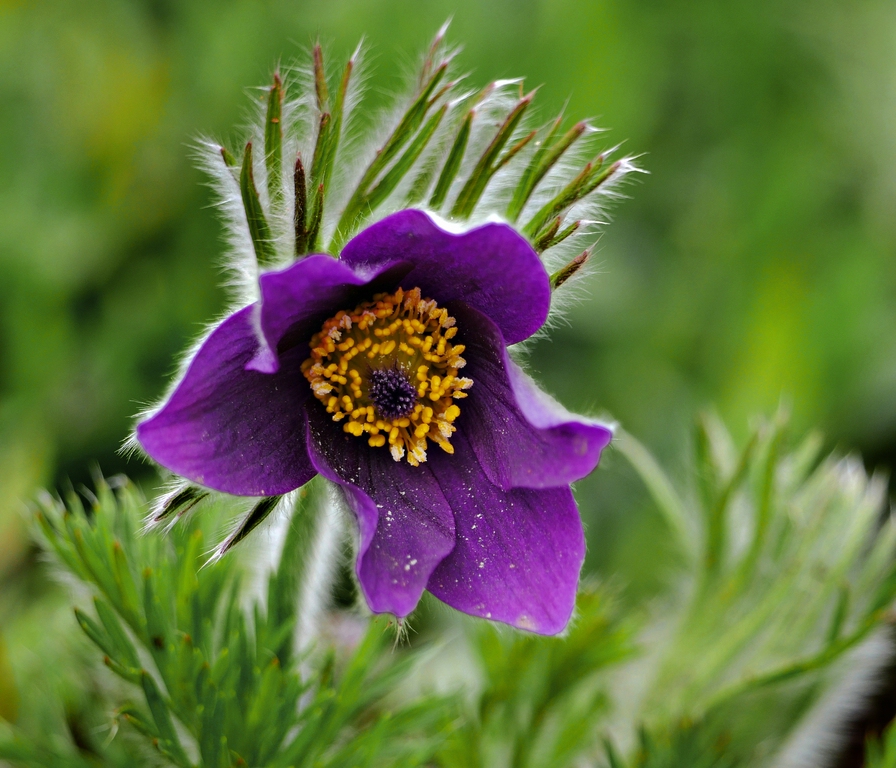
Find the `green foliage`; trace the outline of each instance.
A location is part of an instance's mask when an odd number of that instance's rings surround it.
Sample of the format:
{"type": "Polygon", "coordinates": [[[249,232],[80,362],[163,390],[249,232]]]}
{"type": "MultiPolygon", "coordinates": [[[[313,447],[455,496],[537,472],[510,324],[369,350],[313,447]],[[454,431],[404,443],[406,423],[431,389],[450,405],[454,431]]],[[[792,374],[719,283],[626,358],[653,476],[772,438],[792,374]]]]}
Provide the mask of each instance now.
{"type": "MultiPolygon", "coordinates": [[[[297,237],[296,255],[301,256],[307,251],[320,250],[319,237],[325,202],[330,192],[329,184],[333,174],[338,149],[341,139],[350,82],[356,65],[357,52],[346,62],[334,104],[330,103],[322,49],[318,43],[313,50],[313,62],[316,103],[319,119],[313,157],[310,190],[314,205],[305,213],[306,219],[302,235],[297,237]]],[[[294,219],[298,230],[301,210],[306,208],[304,202],[308,194],[305,189],[297,189],[294,219]]],[[[297,160],[297,169],[301,164],[300,156],[297,160]]]]}
{"type": "Polygon", "coordinates": [[[519,768],[557,768],[573,765],[599,742],[600,730],[597,725],[610,709],[604,672],[608,668],[621,663],[634,654],[632,628],[620,620],[619,611],[607,590],[586,584],[578,596],[576,619],[567,635],[561,638],[541,638],[503,631],[487,624],[478,624],[471,633],[482,676],[481,689],[472,702],[465,725],[453,734],[440,752],[438,764],[446,768],[493,768],[498,765],[519,768]]]}
{"type": "MultiPolygon", "coordinates": [[[[0,728],[0,757],[17,766],[124,766],[135,759],[173,766],[289,766],[428,765],[450,768],[570,768],[584,763],[616,768],[758,768],[774,765],[799,742],[821,745],[889,655],[880,641],[896,595],[896,529],[884,510],[885,487],[852,458],[821,458],[815,437],[791,447],[783,417],[759,425],[739,450],[718,421],[706,416],[696,432],[688,484],[674,483],[631,435],[617,435],[617,447],[639,472],[660,511],[680,564],[663,593],[648,604],[632,603],[623,590],[584,582],[573,623],[564,638],[536,637],[468,619],[464,622],[469,675],[459,675],[457,654],[433,654],[419,647],[388,650],[394,635],[377,619],[363,632],[360,618],[329,609],[330,620],[355,625],[364,638],[346,643],[314,619],[321,595],[308,594],[317,566],[316,542],[328,521],[329,490],[320,479],[279,501],[292,514],[278,541],[280,556],[251,599],[238,553],[208,562],[205,530],[215,533],[230,510],[198,489],[175,489],[156,506],[155,520],[180,519],[168,535],[137,530],[145,503],[126,482],[114,490],[101,480],[88,508],[71,492],[64,503],[46,496],[36,517],[44,544],[78,585],[76,622],[104,661],[106,684],[90,703],[97,713],[113,711],[111,737],[85,751],[53,726],[44,739],[9,723],[0,728]],[[410,693],[439,668],[455,682],[457,696],[410,693]]],[[[893,729],[869,745],[869,768],[893,766],[893,729]]]]}
{"type": "Polygon", "coordinates": [[[268,194],[272,208],[278,208],[282,203],[282,188],[281,184],[282,164],[282,144],[283,140],[282,119],[283,87],[279,74],[275,73],[273,79],[274,81],[269,93],[265,120],[264,143],[268,194]]]}
{"type": "MultiPolygon", "coordinates": [[[[446,75],[449,62],[446,58],[433,67],[432,55],[426,60],[421,76],[422,86],[412,99],[393,130],[376,152],[374,159],[367,168],[358,182],[339,220],[336,229],[338,239],[330,246],[330,251],[335,252],[357,229],[362,216],[373,211],[387,195],[380,192],[381,186],[390,192],[407,173],[432,135],[433,130],[430,124],[423,125],[429,111],[450,89],[442,89],[436,93],[436,88],[446,75]],[[421,141],[412,143],[410,149],[389,168],[389,164],[393,161],[404,146],[411,142],[418,130],[421,141]],[[382,180],[375,186],[376,179],[381,176],[382,180]]],[[[435,52],[441,41],[439,40],[432,46],[435,52]]]]}
{"type": "MultiPolygon", "coordinates": [[[[642,768],[732,768],[739,764],[736,756],[728,753],[726,740],[707,733],[705,728],[683,723],[678,729],[658,737],[643,730],[639,733],[638,747],[632,765],[642,768]]],[[[622,768],[625,764],[612,747],[608,744],[607,748],[609,768],[622,768]]]]}
{"type": "MultiPolygon", "coordinates": [[[[590,160],[595,131],[582,121],[557,138],[563,115],[541,127],[526,122],[535,93],[522,94],[522,80],[494,81],[478,91],[464,90],[463,78],[452,76],[455,52],[445,45],[445,26],[438,33],[424,57],[410,93],[382,116],[382,136],[365,120],[351,116],[359,106],[358,80],[359,51],[355,52],[343,68],[338,84],[330,82],[321,45],[313,46],[309,77],[283,80],[277,72],[267,93],[267,109],[255,134],[264,137],[265,163],[252,164],[251,142],[244,152],[239,182],[248,232],[237,216],[231,242],[252,241],[255,263],[264,268],[288,262],[291,258],[323,250],[335,255],[363,225],[395,210],[428,200],[430,209],[458,222],[506,213],[514,221],[524,212],[528,222],[520,229],[541,252],[553,248],[577,232],[591,245],[595,239],[598,198],[635,168],[627,157],[604,168],[605,152],[590,160]],[[293,203],[291,222],[294,238],[288,253],[281,208],[291,193],[293,203]],[[267,201],[259,197],[253,176],[265,174],[267,201]],[[283,178],[284,158],[295,171],[291,180],[283,178]],[[306,174],[302,152],[311,150],[310,176],[306,174]]],[[[233,168],[231,152],[223,148],[208,160],[214,176],[228,185],[229,175],[219,176],[218,164],[233,168]]],[[[232,190],[222,188],[219,193],[226,206],[232,196],[232,190]]]]}
{"type": "MultiPolygon", "coordinates": [[[[0,191],[0,485],[3,587],[26,573],[13,567],[27,548],[15,510],[41,484],[86,480],[93,458],[109,473],[126,469],[116,450],[131,421],[135,404],[154,401],[173,358],[224,305],[216,268],[221,252],[220,228],[184,146],[198,133],[226,136],[245,118],[244,86],[263,81],[275,61],[287,65],[315,35],[334,43],[328,62],[340,64],[363,35],[375,57],[364,112],[381,108],[408,60],[452,14],[451,37],[465,46],[456,63],[478,85],[487,77],[525,74],[529,86],[544,84],[528,116],[546,122],[565,105],[569,118],[598,114],[610,145],[627,138],[632,151],[646,151],[649,170],[601,242],[599,277],[587,285],[595,300],[572,310],[570,325],[557,327],[553,343],[537,345],[534,362],[550,390],[574,410],[602,407],[669,462],[695,405],[714,400],[729,423],[740,426],[754,410],[774,408],[782,392],[793,399],[799,429],[818,424],[833,443],[863,450],[872,462],[892,456],[896,403],[892,374],[896,335],[880,332],[896,326],[896,231],[891,222],[896,100],[890,75],[896,6],[888,0],[866,0],[844,13],[841,4],[801,0],[733,4],[557,0],[482,5],[481,0],[438,0],[425,6],[401,0],[296,6],[279,0],[195,0],[187,6],[160,0],[5,2],[0,13],[0,152],[8,181],[0,191]]],[[[604,515],[589,548],[596,568],[617,556],[647,525],[635,510],[623,515],[604,515]]],[[[588,491],[580,500],[592,521],[609,508],[602,493],[588,491]]],[[[126,470],[146,479],[147,470],[135,464],[126,470]]]]}
{"type": "MultiPolygon", "coordinates": [[[[639,717],[660,746],[643,748],[632,766],[691,765],[683,756],[671,764],[665,755],[687,753],[696,738],[724,744],[724,759],[739,765],[765,765],[806,720],[813,707],[845,685],[879,666],[887,655],[872,652],[873,636],[889,625],[891,607],[896,596],[896,528],[890,515],[880,516],[886,505],[886,486],[881,478],[868,478],[858,459],[830,457],[819,461],[820,441],[813,436],[788,451],[784,418],[759,426],[742,449],[736,451],[726,430],[715,418],[702,418],[694,440],[693,486],[684,497],[631,435],[622,435],[617,444],[641,474],[679,547],[685,567],[667,604],[655,643],[657,656],[642,672],[650,681],[638,705],[639,717]],[[864,661],[849,652],[870,641],[864,661]]],[[[855,703],[846,692],[833,716],[842,718],[855,703]]],[[[818,725],[817,737],[821,739],[828,724],[818,725]]]]}
{"type": "MultiPolygon", "coordinates": [[[[240,174],[240,189],[250,235],[258,263],[262,266],[269,266],[275,261],[275,253],[271,231],[258,194],[253,177],[252,164],[252,142],[246,144],[243,156],[240,174]]],[[[223,161],[229,165],[226,156],[223,161]]]]}
{"type": "Polygon", "coordinates": [[[18,711],[18,695],[11,670],[7,658],[5,644],[0,637],[0,721],[6,720],[11,721],[15,721],[18,711]]]}
{"type": "MultiPolygon", "coordinates": [[[[213,263],[221,250],[218,230],[182,146],[198,131],[224,135],[240,116],[239,89],[315,34],[341,42],[366,35],[378,57],[369,100],[378,107],[401,57],[453,12],[456,37],[466,45],[461,65],[475,73],[522,73],[547,86],[538,97],[555,115],[568,95],[573,114],[593,114],[648,155],[652,174],[602,243],[600,279],[590,285],[596,301],[571,309],[571,324],[534,350],[534,364],[560,399],[578,410],[600,404],[679,470],[678,435],[696,403],[713,399],[734,425],[755,409],[773,407],[783,391],[793,398],[799,426],[819,422],[836,443],[867,450],[872,463],[891,453],[896,399],[891,373],[894,309],[890,175],[880,172],[893,152],[893,100],[888,94],[895,5],[878,0],[843,9],[806,0],[731,4],[536,2],[524,12],[513,2],[488,7],[472,0],[422,5],[399,0],[308,5],[300,14],[290,3],[135,3],[112,0],[75,4],[51,0],[46,4],[6,3],[0,25],[0,134],[9,183],[4,186],[0,252],[0,560],[0,618],[25,720],[37,712],[36,682],[49,679],[47,658],[38,677],[22,677],[21,656],[65,629],[53,616],[60,596],[45,585],[18,524],[18,503],[40,485],[71,474],[79,481],[93,456],[109,471],[124,467],[116,451],[137,402],[154,399],[170,360],[198,325],[222,309],[213,263]]],[[[604,494],[617,480],[611,470],[579,487],[578,498],[589,526],[590,565],[624,582],[652,569],[670,529],[642,511],[627,488],[604,494]]],[[[435,209],[447,210],[459,185],[466,182],[474,142],[459,129],[473,120],[470,110],[444,119],[437,133],[457,125],[458,163],[435,209]]],[[[832,611],[831,628],[850,615],[855,595],[845,593],[832,611]]],[[[66,765],[48,734],[41,747],[46,765],[66,765]]],[[[63,714],[62,694],[43,720],[54,734],[63,714]]],[[[675,596],[695,578],[690,570],[661,597],[675,596]]],[[[60,652],[52,661],[75,668],[81,660],[60,652]]],[[[79,703],[103,711],[93,692],[79,703]]],[[[316,199],[317,185],[308,192],[308,211],[316,199]]],[[[655,747],[675,740],[655,735],[655,747]]],[[[670,624],[682,613],[667,607],[670,624]]]]}
{"type": "MultiPolygon", "coordinates": [[[[450,702],[435,697],[390,709],[383,699],[412,668],[414,656],[385,654],[392,638],[383,623],[374,621],[348,658],[341,658],[332,646],[295,655],[290,644],[300,618],[295,601],[301,591],[302,571],[314,557],[306,550],[286,551],[269,577],[270,591],[266,605],[243,598],[238,561],[228,557],[203,568],[205,545],[203,532],[194,524],[181,524],[166,538],[137,531],[143,503],[134,487],[126,484],[116,491],[100,480],[94,502],[86,510],[77,496],[71,493],[64,504],[45,497],[37,517],[43,537],[62,565],[93,591],[93,611],[76,609],[78,624],[103,654],[104,665],[125,682],[126,699],[115,709],[115,720],[142,735],[164,761],[178,767],[270,766],[415,765],[427,759],[450,729],[450,702]]],[[[284,544],[291,546],[307,532],[319,498],[314,484],[296,497],[294,534],[289,533],[284,544]]],[[[40,749],[14,733],[7,741],[0,738],[0,756],[23,765],[41,765],[40,749]]],[[[203,520],[214,519],[214,510],[204,509],[203,520]]]]}
{"type": "Polygon", "coordinates": [[[896,721],[892,721],[885,730],[880,739],[869,738],[866,743],[866,759],[865,768],[896,768],[896,721]]]}

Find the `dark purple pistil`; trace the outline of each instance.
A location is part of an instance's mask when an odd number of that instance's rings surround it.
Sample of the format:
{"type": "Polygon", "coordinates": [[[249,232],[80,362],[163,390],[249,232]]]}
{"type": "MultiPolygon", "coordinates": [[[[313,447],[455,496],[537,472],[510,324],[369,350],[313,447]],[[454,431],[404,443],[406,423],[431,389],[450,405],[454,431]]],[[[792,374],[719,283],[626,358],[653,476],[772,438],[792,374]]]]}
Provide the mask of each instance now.
{"type": "Polygon", "coordinates": [[[404,371],[396,367],[371,371],[368,379],[370,399],[380,415],[386,419],[392,420],[406,416],[411,413],[417,401],[417,393],[415,388],[404,371]]]}

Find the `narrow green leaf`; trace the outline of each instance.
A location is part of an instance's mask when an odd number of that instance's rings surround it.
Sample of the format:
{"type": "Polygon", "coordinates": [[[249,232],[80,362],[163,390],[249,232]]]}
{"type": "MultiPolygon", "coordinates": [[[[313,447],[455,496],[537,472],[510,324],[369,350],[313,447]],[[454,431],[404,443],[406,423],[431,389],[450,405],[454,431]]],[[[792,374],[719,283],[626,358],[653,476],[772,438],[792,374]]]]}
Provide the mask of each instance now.
{"type": "Polygon", "coordinates": [[[364,179],[367,183],[362,185],[365,189],[393,159],[401,149],[411,138],[420,126],[432,104],[430,98],[447,71],[447,63],[443,63],[436,70],[423,90],[410,106],[366,172],[364,179]]]}
{"type": "MultiPolygon", "coordinates": [[[[522,233],[531,239],[535,237],[538,232],[542,230],[549,220],[561,213],[578,199],[578,194],[594,169],[595,165],[588,163],[579,174],[566,184],[561,191],[537,212],[523,229],[522,233]]],[[[599,157],[597,163],[601,162],[599,157]]]]}
{"type": "Polygon", "coordinates": [[[145,568],[143,575],[143,604],[146,620],[146,635],[149,649],[153,652],[154,657],[161,668],[166,666],[165,654],[169,648],[170,629],[161,604],[155,591],[153,569],[145,568]]]}
{"type": "Polygon", "coordinates": [[[74,609],[76,619],[84,632],[100,649],[107,656],[114,657],[118,654],[114,643],[105,630],[90,617],[77,608],[74,609]]]}
{"type": "MultiPolygon", "coordinates": [[[[230,671],[233,661],[229,647],[224,647],[220,651],[209,672],[209,680],[217,687],[230,671]]],[[[229,636],[229,632],[224,634],[229,636]]]]}
{"type": "Polygon", "coordinates": [[[265,125],[265,132],[264,139],[268,194],[273,209],[282,203],[283,198],[281,182],[282,178],[282,111],[283,89],[279,73],[275,73],[273,77],[273,84],[269,92],[265,125]]]}
{"type": "Polygon", "coordinates": [[[138,668],[127,666],[106,655],[103,660],[104,663],[112,672],[128,682],[139,685],[140,683],[141,670],[138,668]]]}
{"type": "Polygon", "coordinates": [[[438,169],[440,159],[437,154],[433,153],[424,162],[421,166],[421,170],[416,176],[410,186],[404,200],[404,207],[415,207],[422,203],[438,169]]]}
{"type": "Polygon", "coordinates": [[[204,676],[202,684],[198,689],[198,697],[201,711],[198,738],[198,743],[204,766],[217,766],[221,761],[223,706],[219,699],[217,686],[211,681],[210,676],[204,676]]]}
{"type": "Polygon", "coordinates": [[[231,152],[228,151],[226,147],[222,146],[218,149],[226,166],[231,169],[235,169],[237,166],[237,161],[231,152]]]}
{"type": "Polygon", "coordinates": [[[430,98],[447,70],[448,62],[443,62],[435,71],[423,89],[410,105],[365,172],[348,202],[339,220],[333,242],[328,250],[335,254],[339,249],[339,245],[350,235],[352,223],[356,221],[366,206],[365,199],[371,186],[382,172],[412,138],[422,124],[431,105],[430,98]]]}
{"type": "Polygon", "coordinates": [[[433,93],[428,100],[426,106],[427,111],[433,107],[439,100],[447,94],[457,85],[457,81],[449,81],[441,86],[438,90],[433,93]]]}
{"type": "MultiPolygon", "coordinates": [[[[534,91],[520,99],[508,115],[483,153],[460,192],[451,211],[451,215],[458,218],[469,218],[491,178],[500,166],[499,156],[534,98],[534,91]]],[[[520,150],[535,134],[531,134],[519,145],[520,150]]]]}
{"type": "Polygon", "coordinates": [[[360,45],[346,63],[342,76],[337,94],[336,104],[334,106],[334,114],[341,119],[344,117],[344,112],[348,91],[353,73],[360,53],[360,45]]]}
{"type": "Polygon", "coordinates": [[[621,167],[622,163],[619,160],[610,166],[607,170],[599,174],[595,172],[579,192],[577,199],[582,199],[602,185],[621,167]]]}
{"type": "Polygon", "coordinates": [[[550,282],[552,290],[556,290],[581,269],[587,262],[590,256],[590,250],[585,250],[563,267],[558,270],[550,276],[550,282]]]}
{"type": "Polygon", "coordinates": [[[97,614],[109,638],[112,642],[115,652],[111,656],[125,665],[132,668],[139,668],[140,664],[138,658],[137,651],[111,607],[101,598],[95,598],[94,602],[97,614]]]}
{"type": "Polygon", "coordinates": [[[326,484],[318,477],[310,481],[300,490],[293,508],[277,568],[270,575],[268,589],[267,621],[270,628],[288,627],[290,631],[271,647],[285,667],[292,658],[292,632],[297,626],[297,618],[301,613],[301,600],[309,573],[314,567],[312,556],[323,518],[322,514],[327,492],[326,484]]]}
{"type": "Polygon", "coordinates": [[[494,173],[506,165],[526,146],[535,138],[538,132],[533,130],[518,141],[505,152],[498,161],[494,168],[494,173]]]}
{"type": "Polygon", "coordinates": [[[295,202],[293,220],[295,239],[295,254],[297,258],[307,254],[308,233],[306,220],[307,214],[307,201],[306,178],[304,167],[300,155],[296,159],[294,171],[294,196],[295,202]]]}
{"type": "Polygon", "coordinates": [[[614,444],[632,466],[646,487],[674,535],[681,550],[690,555],[694,554],[685,505],[666,474],[648,450],[632,436],[623,430],[618,430],[615,435],[614,444]]]}
{"type": "Polygon", "coordinates": [[[555,144],[551,143],[562,121],[562,115],[557,117],[523,174],[508,207],[507,216],[510,221],[515,222],[539,183],[562,156],[587,129],[587,123],[583,121],[578,123],[571,128],[555,144]]]}
{"type": "Polygon", "coordinates": [[[203,537],[201,529],[195,529],[188,538],[184,549],[178,560],[178,572],[175,584],[175,612],[177,619],[177,626],[183,628],[190,627],[195,618],[193,604],[194,597],[198,596],[199,583],[197,574],[197,570],[201,567],[201,555],[203,544],[203,537]]]}
{"type": "MultiPolygon", "coordinates": [[[[193,689],[197,700],[203,702],[210,682],[210,666],[207,660],[202,659],[193,681],[193,689]]],[[[204,719],[208,714],[207,709],[203,703],[199,716],[204,719]]],[[[197,662],[201,657],[201,652],[197,647],[197,662]]]]}
{"type": "Polygon", "coordinates": [[[440,47],[443,42],[449,26],[449,22],[445,22],[439,29],[435,35],[422,65],[418,81],[419,87],[422,87],[431,74],[440,47]]]}
{"type": "Polygon", "coordinates": [[[193,682],[196,676],[196,669],[202,658],[201,652],[196,649],[189,634],[183,634],[176,646],[176,658],[172,666],[172,680],[176,682],[177,689],[170,691],[173,697],[181,706],[180,710],[191,713],[195,713],[197,703],[193,682]]]}
{"type": "Polygon", "coordinates": [[[265,719],[269,717],[272,702],[277,701],[280,685],[282,670],[279,659],[273,657],[262,673],[254,701],[247,714],[245,722],[249,733],[257,733],[265,719]]]}
{"type": "Polygon", "coordinates": [[[875,612],[883,610],[890,607],[896,599],[896,565],[894,565],[889,573],[879,585],[869,607],[870,612],[875,612]]]}
{"type": "Polygon", "coordinates": [[[246,516],[239,524],[236,529],[218,548],[215,554],[215,558],[220,558],[247,536],[274,511],[283,496],[272,496],[264,498],[257,502],[246,516]]]}
{"type": "Polygon", "coordinates": [[[814,655],[736,682],[714,694],[706,706],[707,710],[723,705],[746,693],[782,683],[825,668],[861,642],[876,628],[882,623],[883,617],[879,615],[872,615],[859,627],[854,632],[827,646],[814,655]]]}
{"type": "Polygon", "coordinates": [[[440,209],[460,168],[469,138],[474,117],[474,113],[471,109],[465,116],[462,121],[454,142],[448,155],[430,200],[430,206],[434,209],[440,209]]]}
{"type": "Polygon", "coordinates": [[[71,486],[64,491],[63,496],[65,502],[65,506],[69,512],[71,516],[76,518],[80,521],[86,520],[86,512],[81,498],[71,486]]]}
{"type": "Polygon", "coordinates": [[[112,560],[113,576],[118,592],[119,602],[118,607],[121,614],[136,631],[140,629],[139,599],[136,584],[121,543],[116,540],[112,547],[112,560]]]}
{"type": "Polygon", "coordinates": [[[786,419],[780,412],[776,417],[773,427],[774,431],[766,447],[762,465],[761,485],[753,535],[749,551],[739,567],[740,573],[738,579],[741,584],[751,580],[756,566],[764,548],[772,515],[776,489],[776,476],[781,446],[786,434],[786,419]]]}
{"type": "Polygon", "coordinates": [[[693,434],[693,445],[695,477],[702,512],[707,519],[707,528],[709,527],[708,516],[716,503],[723,482],[722,475],[723,469],[719,467],[713,459],[711,447],[711,439],[707,429],[709,429],[705,415],[701,415],[696,422],[693,434]]]}
{"type": "Polygon", "coordinates": [[[308,251],[313,251],[317,249],[317,241],[324,210],[328,178],[327,165],[329,154],[329,149],[331,125],[331,115],[325,112],[320,115],[318,133],[312,158],[311,175],[311,188],[317,191],[312,201],[312,205],[306,216],[306,231],[305,246],[308,251]]]}
{"type": "MultiPolygon", "coordinates": [[[[242,610],[239,605],[239,583],[236,579],[229,584],[225,594],[225,599],[221,600],[224,604],[224,610],[223,615],[217,622],[217,627],[219,636],[230,639],[232,635],[236,633],[238,622],[242,614],[242,610]]],[[[219,678],[215,678],[216,682],[220,682],[219,678]]]]}
{"type": "Polygon", "coordinates": [[[367,210],[373,211],[386,199],[413,166],[417,159],[428,143],[447,112],[447,105],[443,105],[440,109],[435,112],[417,134],[405,152],[383,177],[381,181],[369,192],[365,199],[367,210]]]}
{"type": "Polygon", "coordinates": [[[38,512],[35,517],[45,538],[56,553],[62,563],[70,569],[72,573],[85,580],[90,581],[89,572],[79,558],[70,541],[61,537],[59,532],[50,520],[45,514],[38,512]]]}
{"type": "Polygon", "coordinates": [[[349,86],[359,51],[356,51],[346,64],[331,111],[322,60],[322,54],[318,46],[315,50],[315,75],[318,91],[318,106],[321,112],[317,137],[311,167],[311,188],[318,191],[311,208],[307,210],[305,218],[305,234],[303,241],[305,252],[319,249],[320,224],[323,218],[325,200],[337,159],[349,86]]]}
{"type": "Polygon", "coordinates": [[[837,603],[832,617],[830,626],[828,630],[826,640],[827,644],[834,644],[840,637],[846,622],[849,613],[850,603],[850,589],[848,584],[843,584],[839,590],[837,603]]]}
{"type": "Polygon", "coordinates": [[[573,179],[553,198],[536,213],[523,229],[523,234],[531,239],[544,227],[551,218],[562,213],[606,182],[620,168],[621,162],[613,163],[609,168],[601,172],[604,157],[599,155],[594,162],[586,164],[585,168],[573,179]]]}
{"type": "Polygon", "coordinates": [[[817,430],[806,435],[791,455],[791,471],[793,475],[791,483],[803,482],[816,468],[821,460],[820,456],[825,444],[824,438],[817,430]]]}
{"type": "Polygon", "coordinates": [[[249,762],[240,756],[236,751],[229,749],[228,743],[228,739],[226,735],[221,735],[219,741],[220,748],[217,768],[231,768],[235,765],[235,768],[248,768],[249,762]]]}
{"type": "Polygon", "coordinates": [[[328,145],[331,122],[332,118],[330,112],[322,112],[319,118],[317,135],[312,159],[311,174],[312,188],[320,184],[324,184],[325,169],[328,153],[328,145]]]}
{"type": "Polygon", "coordinates": [[[184,768],[190,768],[191,764],[181,744],[172,720],[168,705],[153,677],[144,671],[140,678],[146,700],[159,734],[160,745],[174,760],[178,765],[184,768]]]}
{"type": "Polygon", "coordinates": [[[99,555],[94,549],[94,538],[88,524],[81,522],[76,524],[74,515],[67,515],[65,519],[68,524],[68,532],[78,556],[89,573],[92,581],[111,599],[116,600],[118,596],[118,590],[107,563],[99,555]]]}
{"type": "Polygon", "coordinates": [[[540,253],[544,251],[547,245],[558,231],[562,220],[562,216],[557,216],[546,225],[533,239],[534,249],[540,253]]]}
{"type": "Polygon", "coordinates": [[[348,90],[355,63],[356,53],[346,64],[331,114],[331,123],[327,136],[321,177],[316,178],[317,183],[323,183],[326,191],[328,187],[335,166],[345,115],[345,107],[348,90]]]}
{"type": "Polygon", "coordinates": [[[884,735],[884,747],[886,758],[886,764],[879,766],[869,766],[869,768],[896,768],[896,719],[887,726],[884,735]]]}
{"type": "Polygon", "coordinates": [[[717,571],[721,566],[727,542],[727,515],[731,498],[746,478],[758,439],[758,433],[754,432],[743,451],[734,472],[722,488],[718,496],[711,505],[708,511],[705,563],[708,571],[713,572],[717,571]]]}
{"type": "Polygon", "coordinates": [[[119,717],[121,717],[141,734],[151,739],[158,739],[159,735],[158,731],[154,726],[146,715],[132,707],[128,706],[119,710],[119,717]]]}
{"type": "Polygon", "coordinates": [[[315,87],[318,108],[322,112],[327,110],[329,106],[329,96],[322,49],[320,43],[316,43],[312,53],[315,87]]]}
{"type": "Polygon", "coordinates": [[[270,229],[263,210],[253,178],[252,161],[252,145],[250,141],[245,148],[240,176],[240,188],[250,234],[259,266],[264,267],[270,266],[277,259],[270,229]]]}
{"type": "MultiPolygon", "coordinates": [[[[555,136],[559,129],[563,119],[562,113],[554,119],[543,138],[536,143],[536,149],[532,156],[528,165],[521,176],[512,198],[508,206],[507,215],[511,221],[515,221],[540,179],[538,175],[555,136]]],[[[545,174],[549,168],[545,168],[545,174]]]]}
{"type": "Polygon", "coordinates": [[[536,245],[536,250],[543,252],[559,244],[577,231],[581,224],[581,221],[573,221],[573,222],[549,238],[540,238],[536,245]]]}
{"type": "Polygon", "coordinates": [[[322,182],[316,189],[310,212],[306,238],[306,250],[309,252],[315,252],[319,250],[319,246],[321,234],[321,227],[325,201],[325,189],[322,182]]]}
{"type": "Polygon", "coordinates": [[[209,492],[197,486],[188,485],[163,499],[152,518],[152,523],[160,523],[174,514],[179,518],[188,512],[198,503],[209,496],[209,492]]]}

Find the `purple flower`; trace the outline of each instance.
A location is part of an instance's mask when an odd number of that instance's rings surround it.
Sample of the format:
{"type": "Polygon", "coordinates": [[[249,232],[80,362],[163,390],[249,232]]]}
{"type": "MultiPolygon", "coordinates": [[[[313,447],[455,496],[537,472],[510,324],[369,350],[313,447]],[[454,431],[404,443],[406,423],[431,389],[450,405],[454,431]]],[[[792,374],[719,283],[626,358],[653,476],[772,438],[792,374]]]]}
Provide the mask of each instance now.
{"type": "Polygon", "coordinates": [[[608,427],[571,415],[541,391],[508,356],[507,346],[527,339],[546,322],[551,298],[549,278],[538,256],[526,240],[509,226],[490,223],[460,235],[445,232],[420,210],[404,210],[368,227],[347,244],[339,259],[317,254],[260,277],[261,300],[227,317],[199,348],[182,380],[158,412],[137,426],[137,439],[151,457],[170,470],[208,488],[242,496],[271,496],[295,490],[319,473],[339,487],[359,526],[356,573],[370,609],[403,617],[415,608],[425,588],[457,610],[543,634],[562,632],[571,615],[585,548],[582,526],[569,485],[591,472],[612,435],[608,427]]]}

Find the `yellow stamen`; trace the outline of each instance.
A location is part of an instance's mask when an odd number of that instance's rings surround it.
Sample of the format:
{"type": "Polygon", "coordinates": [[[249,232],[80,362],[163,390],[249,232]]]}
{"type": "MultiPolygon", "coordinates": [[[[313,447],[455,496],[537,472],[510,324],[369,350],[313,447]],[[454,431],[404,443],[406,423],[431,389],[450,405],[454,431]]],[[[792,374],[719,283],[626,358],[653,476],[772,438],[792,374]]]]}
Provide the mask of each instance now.
{"type": "Polygon", "coordinates": [[[433,301],[421,298],[420,289],[399,290],[391,294],[378,294],[349,311],[340,311],[326,322],[310,342],[311,355],[301,366],[314,394],[324,405],[334,421],[343,421],[343,431],[357,437],[365,437],[372,448],[389,448],[395,462],[405,458],[413,467],[425,462],[428,440],[432,440],[450,455],[455,451],[449,440],[461,411],[455,401],[464,397],[474,382],[457,374],[466,363],[461,356],[465,346],[450,343],[458,332],[455,319],[433,301]],[[413,386],[410,395],[412,403],[415,390],[418,401],[398,416],[380,413],[370,396],[369,377],[373,370],[395,369],[402,372],[413,386]]]}

